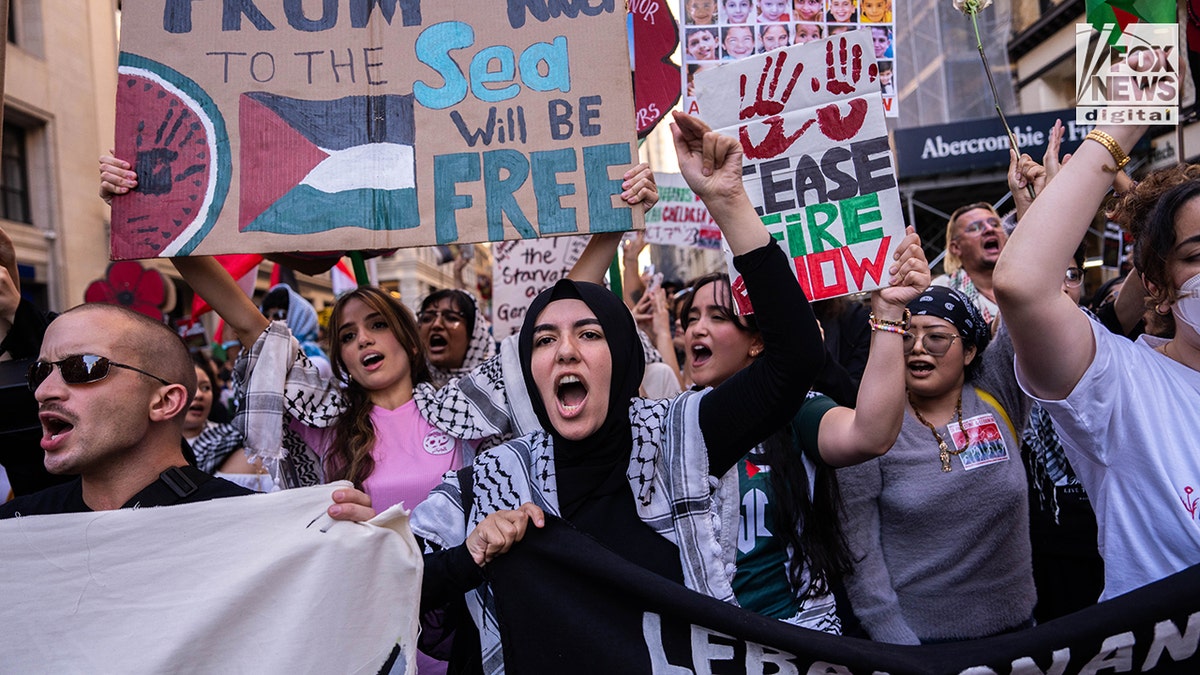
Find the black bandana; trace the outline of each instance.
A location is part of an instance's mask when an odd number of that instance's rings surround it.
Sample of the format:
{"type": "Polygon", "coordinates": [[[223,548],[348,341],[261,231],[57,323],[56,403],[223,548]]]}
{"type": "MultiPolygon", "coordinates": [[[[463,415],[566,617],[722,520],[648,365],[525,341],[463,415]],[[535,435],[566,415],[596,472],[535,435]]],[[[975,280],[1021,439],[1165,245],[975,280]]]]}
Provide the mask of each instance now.
{"type": "Polygon", "coordinates": [[[954,325],[966,344],[976,346],[977,356],[983,352],[991,338],[991,329],[977,308],[960,291],[940,286],[931,286],[907,306],[912,315],[927,315],[943,319],[954,325]]]}
{"type": "Polygon", "coordinates": [[[537,296],[530,305],[519,336],[518,347],[525,383],[538,420],[554,440],[555,465],[558,477],[560,506],[566,513],[570,504],[586,497],[619,468],[623,472],[632,448],[632,433],[629,418],[630,399],[637,396],[644,370],[644,354],[632,316],[621,300],[603,286],[564,279],[537,296]],[[600,429],[587,438],[576,441],[565,440],[552,425],[531,370],[533,332],[539,317],[552,301],[568,299],[581,300],[594,312],[604,333],[612,357],[612,377],[606,418],[600,429]]]}

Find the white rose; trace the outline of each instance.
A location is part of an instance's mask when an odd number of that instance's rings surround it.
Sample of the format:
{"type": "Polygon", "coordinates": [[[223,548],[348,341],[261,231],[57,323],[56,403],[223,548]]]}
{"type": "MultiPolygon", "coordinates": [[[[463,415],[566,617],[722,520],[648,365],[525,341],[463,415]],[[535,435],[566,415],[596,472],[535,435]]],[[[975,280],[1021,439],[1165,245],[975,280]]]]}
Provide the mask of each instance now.
{"type": "Polygon", "coordinates": [[[992,0],[952,0],[953,7],[964,14],[969,15],[975,14],[991,5],[992,0]]]}

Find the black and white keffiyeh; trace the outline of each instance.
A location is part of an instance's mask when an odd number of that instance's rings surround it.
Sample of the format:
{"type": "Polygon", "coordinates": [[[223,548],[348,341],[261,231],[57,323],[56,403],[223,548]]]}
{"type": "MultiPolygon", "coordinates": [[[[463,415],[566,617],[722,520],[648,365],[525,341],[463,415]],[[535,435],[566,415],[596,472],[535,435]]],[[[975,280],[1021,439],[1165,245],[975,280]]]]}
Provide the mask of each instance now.
{"type": "Polygon", "coordinates": [[[231,425],[208,421],[205,427],[198,436],[188,441],[197,461],[197,468],[206,473],[214,473],[224,462],[231,455],[242,448],[244,440],[243,435],[231,425]]]}
{"type": "MultiPolygon", "coordinates": [[[[244,436],[248,456],[263,459],[276,483],[286,488],[324,483],[322,464],[317,454],[291,427],[292,420],[314,428],[330,428],[349,407],[340,382],[324,377],[301,350],[284,323],[274,321],[249,350],[243,350],[234,369],[234,382],[242,402],[233,424],[244,436]]],[[[459,440],[476,441],[481,449],[540,428],[529,402],[516,351],[515,336],[502,344],[501,353],[439,390],[427,382],[416,385],[413,396],[422,417],[432,426],[459,440]]]]}
{"type": "MultiPolygon", "coordinates": [[[[689,588],[727,602],[736,603],[721,544],[722,520],[718,515],[722,510],[716,498],[717,481],[709,475],[707,450],[699,424],[699,404],[704,392],[686,392],[672,401],[635,399],[628,410],[634,438],[626,475],[636,500],[638,517],[678,547],[685,581],[689,588]]],[[[411,523],[415,534],[445,549],[464,543],[467,533],[494,511],[517,509],[522,503],[533,502],[550,514],[559,515],[558,492],[552,436],[542,430],[479,453],[472,466],[474,477],[470,513],[465,513],[457,475],[451,474],[414,510],[411,523]]],[[[504,673],[500,638],[487,584],[468,594],[468,606],[481,633],[484,673],[504,673]]]]}

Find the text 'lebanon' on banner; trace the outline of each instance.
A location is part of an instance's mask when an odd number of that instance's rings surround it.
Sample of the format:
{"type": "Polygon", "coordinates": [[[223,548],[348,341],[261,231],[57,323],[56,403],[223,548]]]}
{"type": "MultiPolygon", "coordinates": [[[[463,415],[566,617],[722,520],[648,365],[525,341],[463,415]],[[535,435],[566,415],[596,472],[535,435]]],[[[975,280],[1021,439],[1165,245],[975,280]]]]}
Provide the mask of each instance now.
{"type": "Polygon", "coordinates": [[[622,174],[637,161],[635,120],[624,5],[613,0],[478,0],[469,3],[398,0],[195,2],[191,0],[127,0],[123,5],[115,152],[137,170],[139,189],[113,199],[112,254],[116,259],[166,256],[394,248],[636,229],[642,226],[642,211],[620,201],[622,174]]]}
{"type": "MultiPolygon", "coordinates": [[[[705,121],[720,132],[739,139],[743,152],[743,180],[750,198],[765,225],[794,262],[794,270],[808,298],[813,301],[887,286],[886,272],[892,249],[904,236],[904,224],[880,92],[879,73],[866,31],[854,31],[838,36],[745,59],[697,75],[696,92],[705,121]]],[[[732,264],[728,255],[739,313],[752,311],[732,264]]]]}

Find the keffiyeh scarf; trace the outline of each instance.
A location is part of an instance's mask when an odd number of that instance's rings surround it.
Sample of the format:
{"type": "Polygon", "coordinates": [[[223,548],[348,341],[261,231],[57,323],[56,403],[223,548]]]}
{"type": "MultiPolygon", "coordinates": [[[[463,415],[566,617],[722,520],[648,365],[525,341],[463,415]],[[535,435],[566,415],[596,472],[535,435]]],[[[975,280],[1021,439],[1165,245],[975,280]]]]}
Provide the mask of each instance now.
{"type": "MultiPolygon", "coordinates": [[[[716,515],[724,511],[716,496],[717,481],[709,476],[707,451],[699,424],[699,404],[704,392],[687,392],[670,402],[634,399],[629,412],[634,438],[626,475],[634,494],[639,518],[678,547],[687,588],[736,605],[721,543],[722,520],[716,515]]],[[[548,433],[539,431],[480,453],[472,464],[474,492],[469,513],[465,513],[457,475],[451,474],[412,514],[413,533],[445,549],[464,543],[467,533],[492,512],[515,509],[525,502],[533,502],[551,514],[558,515],[557,481],[555,471],[553,440],[548,433]]],[[[492,675],[505,672],[494,606],[486,583],[468,595],[468,606],[480,631],[484,672],[492,675]]]]}

